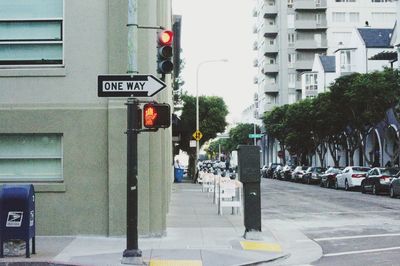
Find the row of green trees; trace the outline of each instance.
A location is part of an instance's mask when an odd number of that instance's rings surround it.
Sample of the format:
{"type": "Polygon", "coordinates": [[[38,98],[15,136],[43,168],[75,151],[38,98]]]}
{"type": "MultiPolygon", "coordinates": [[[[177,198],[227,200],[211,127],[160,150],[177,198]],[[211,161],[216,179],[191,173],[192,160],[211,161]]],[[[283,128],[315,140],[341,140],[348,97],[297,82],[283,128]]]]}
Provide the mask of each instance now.
{"type": "Polygon", "coordinates": [[[301,163],[308,159],[310,155],[317,153],[321,164],[324,165],[324,159],[329,149],[335,164],[339,164],[339,154],[343,148],[349,155],[349,163],[353,166],[353,157],[356,150],[360,148],[367,163],[371,164],[365,150],[366,138],[370,130],[378,123],[385,120],[387,110],[398,105],[400,97],[400,83],[399,70],[386,69],[383,71],[364,74],[356,73],[338,78],[329,86],[329,92],[323,93],[312,99],[306,99],[290,105],[285,105],[275,108],[270,112],[264,115],[263,120],[267,133],[271,137],[278,140],[282,151],[286,150],[302,159],[301,163]]]}
{"type": "MultiPolygon", "coordinates": [[[[199,127],[203,136],[200,141],[200,146],[212,139],[216,137],[218,133],[224,132],[227,125],[226,118],[228,111],[227,107],[224,101],[221,97],[213,96],[199,96],[199,127]]],[[[180,127],[179,132],[181,137],[176,150],[181,150],[186,152],[189,156],[189,169],[193,175],[194,164],[196,156],[196,149],[189,146],[190,140],[194,140],[192,136],[196,129],[196,97],[184,93],[181,97],[183,104],[180,116],[180,127]]],[[[253,140],[249,138],[249,134],[254,133],[254,124],[239,124],[229,131],[229,138],[225,139],[219,139],[216,141],[211,142],[207,150],[208,155],[215,154],[221,151],[227,154],[236,148],[238,144],[252,144],[253,140]]],[[[260,128],[256,125],[256,133],[260,133],[260,128]]]]}
{"type": "MultiPolygon", "coordinates": [[[[229,138],[221,138],[215,141],[211,142],[207,149],[207,153],[211,155],[216,154],[220,151],[223,153],[228,154],[232,151],[236,149],[238,145],[242,144],[243,145],[252,145],[254,141],[252,138],[249,138],[249,134],[254,134],[254,124],[244,123],[239,123],[233,128],[229,130],[229,138]]],[[[256,133],[260,133],[260,127],[256,124],[256,133]]]]}

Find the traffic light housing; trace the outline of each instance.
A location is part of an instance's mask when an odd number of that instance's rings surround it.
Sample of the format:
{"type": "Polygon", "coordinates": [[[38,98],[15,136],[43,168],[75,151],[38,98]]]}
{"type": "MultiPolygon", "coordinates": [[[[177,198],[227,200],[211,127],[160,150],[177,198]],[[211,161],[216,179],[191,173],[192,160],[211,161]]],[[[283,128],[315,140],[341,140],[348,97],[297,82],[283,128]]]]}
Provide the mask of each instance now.
{"type": "Polygon", "coordinates": [[[173,53],[172,43],[173,37],[173,32],[168,30],[164,30],[158,33],[157,44],[158,42],[157,49],[157,72],[160,74],[168,74],[172,72],[174,66],[173,65],[172,59],[173,53]]]}
{"type": "Polygon", "coordinates": [[[154,129],[161,128],[168,128],[170,125],[171,121],[171,117],[170,108],[169,104],[159,103],[149,103],[144,105],[143,110],[143,126],[146,128],[150,128],[154,129]]]}

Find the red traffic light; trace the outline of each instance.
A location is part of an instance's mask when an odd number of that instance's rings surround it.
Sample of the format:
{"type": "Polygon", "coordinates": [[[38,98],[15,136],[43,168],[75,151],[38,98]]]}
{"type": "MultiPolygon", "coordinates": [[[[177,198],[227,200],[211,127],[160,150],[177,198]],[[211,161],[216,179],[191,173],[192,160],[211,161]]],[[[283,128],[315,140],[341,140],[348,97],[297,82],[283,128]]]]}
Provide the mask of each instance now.
{"type": "Polygon", "coordinates": [[[173,32],[168,30],[164,30],[158,34],[158,41],[160,45],[170,45],[172,44],[173,36],[173,32]]]}
{"type": "Polygon", "coordinates": [[[171,117],[170,112],[170,107],[168,104],[152,103],[148,103],[150,104],[145,104],[143,108],[143,124],[145,128],[166,128],[170,126],[171,117]]]}

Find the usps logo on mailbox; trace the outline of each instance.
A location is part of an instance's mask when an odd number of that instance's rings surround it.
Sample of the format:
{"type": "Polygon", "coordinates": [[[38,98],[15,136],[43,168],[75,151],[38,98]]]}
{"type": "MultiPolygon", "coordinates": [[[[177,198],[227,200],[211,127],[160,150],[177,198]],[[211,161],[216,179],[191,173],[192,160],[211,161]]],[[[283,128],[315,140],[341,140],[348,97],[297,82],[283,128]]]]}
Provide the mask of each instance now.
{"type": "Polygon", "coordinates": [[[6,227],[21,227],[23,216],[23,212],[19,211],[9,211],[8,214],[7,218],[6,227]]]}

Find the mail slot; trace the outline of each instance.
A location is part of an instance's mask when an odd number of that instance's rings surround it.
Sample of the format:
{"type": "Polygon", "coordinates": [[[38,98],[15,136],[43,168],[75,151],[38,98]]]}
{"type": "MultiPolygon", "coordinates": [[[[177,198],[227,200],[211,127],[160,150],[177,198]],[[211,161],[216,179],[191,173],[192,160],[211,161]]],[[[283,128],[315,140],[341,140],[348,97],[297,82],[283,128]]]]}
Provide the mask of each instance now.
{"type": "Polygon", "coordinates": [[[30,239],[32,239],[32,254],[35,254],[35,202],[34,187],[31,185],[2,185],[0,188],[0,257],[4,258],[4,242],[12,240],[20,240],[25,241],[26,247],[26,257],[30,258],[30,239]]]}

